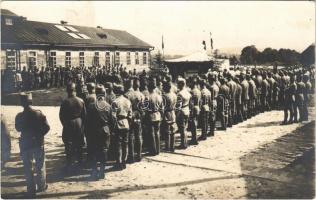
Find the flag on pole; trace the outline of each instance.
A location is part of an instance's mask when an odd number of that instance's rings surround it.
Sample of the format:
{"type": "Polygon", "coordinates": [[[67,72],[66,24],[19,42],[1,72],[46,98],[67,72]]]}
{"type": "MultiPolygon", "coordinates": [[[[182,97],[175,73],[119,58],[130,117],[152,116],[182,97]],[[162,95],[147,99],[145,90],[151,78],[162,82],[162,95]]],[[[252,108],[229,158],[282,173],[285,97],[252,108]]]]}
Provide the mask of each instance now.
{"type": "Polygon", "coordinates": [[[164,48],[164,44],[163,35],[162,38],[162,51],[164,48]]]}
{"type": "Polygon", "coordinates": [[[212,33],[210,31],[210,41],[211,49],[213,49],[213,44],[212,33]]]}

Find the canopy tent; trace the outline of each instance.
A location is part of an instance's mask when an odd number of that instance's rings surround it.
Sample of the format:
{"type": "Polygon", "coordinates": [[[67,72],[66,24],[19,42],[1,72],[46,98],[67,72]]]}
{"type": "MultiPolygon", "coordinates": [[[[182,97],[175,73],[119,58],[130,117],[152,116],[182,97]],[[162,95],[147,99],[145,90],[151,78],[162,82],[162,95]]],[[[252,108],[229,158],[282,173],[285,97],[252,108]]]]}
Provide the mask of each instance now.
{"type": "Polygon", "coordinates": [[[211,56],[207,55],[206,51],[201,51],[180,58],[167,60],[165,62],[168,68],[170,73],[175,79],[177,75],[180,75],[186,77],[190,76],[194,74],[200,74],[207,73],[209,69],[213,67],[214,62],[214,58],[211,56]]]}
{"type": "Polygon", "coordinates": [[[168,60],[164,61],[170,63],[189,62],[208,62],[214,60],[214,58],[208,55],[207,55],[206,51],[200,51],[202,52],[197,52],[190,55],[185,56],[180,58],[168,60]]]}

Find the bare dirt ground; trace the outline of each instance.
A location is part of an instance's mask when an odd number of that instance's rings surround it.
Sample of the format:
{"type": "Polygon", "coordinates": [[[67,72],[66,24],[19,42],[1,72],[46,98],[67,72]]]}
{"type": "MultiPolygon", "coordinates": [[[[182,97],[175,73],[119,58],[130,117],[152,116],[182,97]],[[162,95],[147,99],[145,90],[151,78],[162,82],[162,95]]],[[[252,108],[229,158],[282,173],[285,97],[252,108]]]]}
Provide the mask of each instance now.
{"type": "MultiPolygon", "coordinates": [[[[92,182],[89,178],[90,169],[75,169],[72,175],[66,176],[62,169],[65,162],[64,150],[61,138],[61,132],[62,128],[58,118],[59,107],[34,107],[40,109],[47,115],[51,130],[45,138],[47,176],[49,187],[46,192],[38,194],[38,198],[121,198],[125,199],[172,198],[180,199],[185,198],[193,199],[200,198],[218,198],[222,199],[233,198],[313,198],[315,193],[314,181],[315,177],[315,170],[314,165],[315,157],[314,132],[315,122],[301,123],[283,126],[279,125],[283,117],[283,111],[273,111],[260,114],[225,131],[216,131],[215,136],[185,150],[178,150],[174,153],[163,152],[157,156],[144,158],[142,162],[128,165],[125,171],[113,171],[111,162],[107,168],[106,179],[92,182]]],[[[2,198],[23,198],[26,189],[22,165],[19,155],[18,140],[19,135],[14,131],[14,117],[23,108],[15,106],[2,106],[1,111],[7,118],[13,139],[12,160],[2,169],[1,192],[2,198]]],[[[315,116],[315,110],[313,107],[310,111],[310,116],[315,116]]]]}

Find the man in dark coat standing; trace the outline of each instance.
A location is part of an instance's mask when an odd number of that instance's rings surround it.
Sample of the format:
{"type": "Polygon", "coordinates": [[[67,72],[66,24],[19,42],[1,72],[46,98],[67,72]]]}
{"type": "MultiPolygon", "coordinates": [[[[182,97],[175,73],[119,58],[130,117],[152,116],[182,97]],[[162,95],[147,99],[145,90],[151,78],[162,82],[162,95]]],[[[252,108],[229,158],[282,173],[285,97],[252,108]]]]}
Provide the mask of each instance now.
{"type": "Polygon", "coordinates": [[[75,91],[75,83],[68,83],[67,88],[68,98],[63,101],[60,108],[59,118],[63,126],[62,138],[65,146],[65,150],[68,170],[72,163],[73,154],[77,154],[77,159],[81,164],[82,158],[82,148],[84,144],[83,123],[85,121],[86,111],[85,106],[83,100],[77,97],[75,91]]]}
{"type": "Polygon", "coordinates": [[[90,140],[90,148],[91,158],[93,162],[92,169],[92,177],[94,180],[103,179],[104,177],[105,169],[107,158],[107,153],[110,145],[111,125],[113,124],[111,121],[111,107],[105,100],[105,88],[101,85],[96,85],[96,95],[98,95],[98,99],[94,102],[90,103],[87,108],[87,119],[86,117],[87,126],[89,129],[87,133],[90,140]],[[100,161],[100,169],[99,171],[97,165],[100,161]]]}
{"type": "Polygon", "coordinates": [[[31,107],[32,103],[32,93],[27,94],[23,93],[20,95],[21,99],[21,105],[23,106],[24,110],[17,115],[15,119],[15,127],[18,132],[21,132],[21,136],[19,140],[20,152],[21,158],[23,162],[24,169],[26,180],[28,197],[33,198],[36,196],[36,185],[37,187],[37,192],[45,191],[47,189],[46,178],[45,156],[44,145],[44,137],[50,129],[46,117],[40,110],[36,110],[31,107]],[[34,175],[32,163],[35,159],[36,181],[34,181],[34,175]]]}

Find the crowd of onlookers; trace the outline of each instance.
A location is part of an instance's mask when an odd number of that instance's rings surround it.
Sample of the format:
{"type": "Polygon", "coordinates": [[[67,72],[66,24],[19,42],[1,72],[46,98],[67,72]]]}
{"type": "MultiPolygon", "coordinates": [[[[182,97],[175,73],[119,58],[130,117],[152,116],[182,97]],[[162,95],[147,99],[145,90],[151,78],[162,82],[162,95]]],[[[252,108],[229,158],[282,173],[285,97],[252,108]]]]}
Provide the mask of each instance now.
{"type": "Polygon", "coordinates": [[[114,66],[102,66],[80,67],[46,67],[38,68],[36,67],[28,69],[24,66],[22,70],[9,68],[1,71],[2,85],[2,91],[8,93],[13,92],[26,91],[40,89],[46,89],[54,87],[62,87],[66,85],[69,81],[76,82],[81,79],[85,82],[91,82],[91,80],[98,80],[105,79],[111,81],[111,76],[112,78],[115,74],[119,74],[122,76],[128,76],[128,74],[136,74],[136,69],[127,71],[127,69],[121,65],[114,66]]]}

